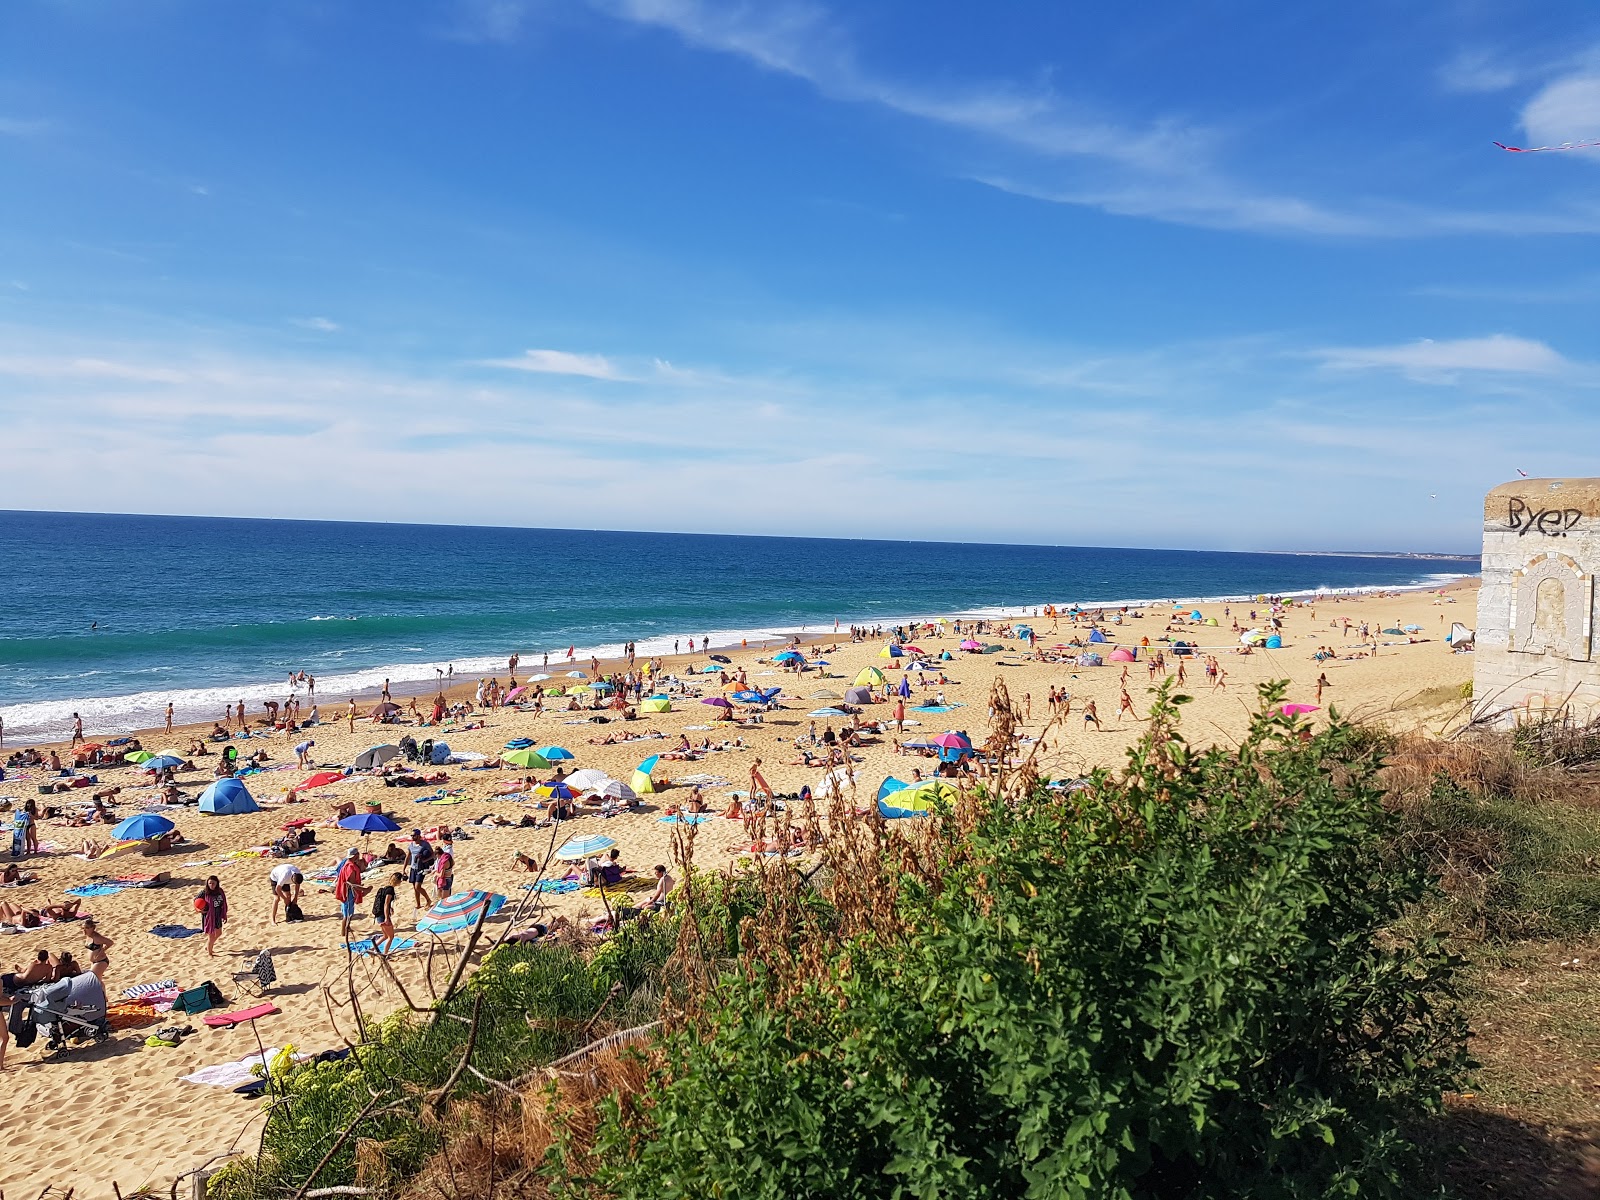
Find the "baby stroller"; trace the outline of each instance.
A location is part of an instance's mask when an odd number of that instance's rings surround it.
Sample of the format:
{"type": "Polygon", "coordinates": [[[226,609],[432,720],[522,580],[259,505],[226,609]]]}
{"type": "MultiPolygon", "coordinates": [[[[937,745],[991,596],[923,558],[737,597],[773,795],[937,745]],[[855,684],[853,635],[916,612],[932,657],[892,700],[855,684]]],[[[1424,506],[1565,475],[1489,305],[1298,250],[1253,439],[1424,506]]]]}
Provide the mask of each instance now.
{"type": "Polygon", "coordinates": [[[107,1017],[107,1000],[101,980],[90,971],[69,978],[38,986],[22,993],[32,1008],[33,1021],[46,1038],[46,1049],[52,1051],[63,1049],[68,1043],[101,1042],[111,1036],[107,1017]]]}
{"type": "Polygon", "coordinates": [[[414,763],[419,763],[423,761],[423,757],[419,749],[415,738],[407,734],[399,740],[398,747],[407,762],[414,763]]]}

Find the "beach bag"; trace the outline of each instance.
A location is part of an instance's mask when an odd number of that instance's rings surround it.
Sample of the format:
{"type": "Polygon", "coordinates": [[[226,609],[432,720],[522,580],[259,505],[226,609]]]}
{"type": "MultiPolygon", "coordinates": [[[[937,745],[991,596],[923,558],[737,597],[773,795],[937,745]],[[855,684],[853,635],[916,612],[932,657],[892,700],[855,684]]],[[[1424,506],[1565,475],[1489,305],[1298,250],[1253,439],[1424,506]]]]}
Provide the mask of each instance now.
{"type": "Polygon", "coordinates": [[[302,908],[297,902],[291,900],[285,902],[285,920],[288,922],[301,922],[305,920],[302,908]]]}
{"type": "Polygon", "coordinates": [[[226,1002],[214,981],[207,980],[202,984],[180,993],[173,1004],[172,1011],[193,1014],[224,1006],[226,1002]]]}

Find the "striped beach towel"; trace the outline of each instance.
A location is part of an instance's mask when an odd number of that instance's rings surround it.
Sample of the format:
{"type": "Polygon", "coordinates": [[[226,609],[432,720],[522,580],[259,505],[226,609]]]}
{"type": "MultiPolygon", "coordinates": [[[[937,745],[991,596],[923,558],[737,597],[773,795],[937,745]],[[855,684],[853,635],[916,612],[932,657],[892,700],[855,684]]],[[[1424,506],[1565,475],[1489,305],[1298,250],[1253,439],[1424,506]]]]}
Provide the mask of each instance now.
{"type": "Polygon", "coordinates": [[[175,978],[156,982],[140,984],[124,989],[121,994],[124,999],[140,999],[155,993],[168,991],[177,987],[177,982],[175,978]]]}

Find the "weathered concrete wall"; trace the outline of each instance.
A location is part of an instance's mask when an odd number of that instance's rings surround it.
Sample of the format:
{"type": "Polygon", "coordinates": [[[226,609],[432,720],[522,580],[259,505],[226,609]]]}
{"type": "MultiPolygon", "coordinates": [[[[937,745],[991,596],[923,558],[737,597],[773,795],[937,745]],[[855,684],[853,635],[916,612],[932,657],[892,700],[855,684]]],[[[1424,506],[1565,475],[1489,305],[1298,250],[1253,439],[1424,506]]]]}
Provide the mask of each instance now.
{"type": "Polygon", "coordinates": [[[1600,479],[1523,479],[1492,489],[1485,500],[1481,589],[1478,604],[1474,696],[1479,711],[1507,709],[1507,722],[1519,714],[1536,715],[1569,705],[1581,716],[1600,712],[1600,659],[1593,626],[1595,573],[1600,567],[1600,479]]]}

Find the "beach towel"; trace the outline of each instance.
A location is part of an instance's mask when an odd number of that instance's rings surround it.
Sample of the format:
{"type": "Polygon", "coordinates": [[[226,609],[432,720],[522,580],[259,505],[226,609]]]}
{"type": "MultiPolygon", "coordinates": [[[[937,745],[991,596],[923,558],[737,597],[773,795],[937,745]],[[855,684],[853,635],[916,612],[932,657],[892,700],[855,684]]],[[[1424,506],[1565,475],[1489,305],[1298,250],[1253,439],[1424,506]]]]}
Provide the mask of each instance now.
{"type": "MultiPolygon", "coordinates": [[[[204,1067],[188,1075],[179,1077],[183,1081],[205,1086],[235,1088],[257,1077],[257,1071],[265,1072],[266,1064],[282,1052],[281,1048],[272,1047],[260,1052],[250,1054],[239,1060],[204,1067]]],[[[308,1056],[303,1054],[292,1054],[293,1059],[298,1062],[308,1056]]]]}
{"type": "Polygon", "coordinates": [[[114,895],[122,891],[124,886],[114,883],[96,883],[80,885],[66,889],[66,895],[85,898],[114,895]]]}
{"type": "Polygon", "coordinates": [[[117,1032],[151,1024],[160,1018],[149,1004],[135,1001],[126,1001],[107,1006],[106,1017],[110,1030],[117,1032]]]}
{"type": "MultiPolygon", "coordinates": [[[[356,942],[347,943],[342,946],[358,957],[369,956],[380,952],[374,938],[369,937],[356,942]]],[[[396,937],[392,944],[384,948],[382,953],[391,954],[414,948],[416,944],[414,939],[396,937]]]]}
{"type": "Polygon", "coordinates": [[[228,1027],[255,1020],[261,1017],[282,1011],[272,1002],[265,1002],[246,1009],[238,1010],[229,1013],[208,1015],[203,1018],[203,1024],[214,1027],[228,1027]]]}
{"type": "Polygon", "coordinates": [[[658,823],[677,824],[686,824],[697,825],[713,818],[717,814],[711,813],[698,813],[692,814],[684,813],[665,816],[658,819],[658,823]]]}
{"type": "Polygon", "coordinates": [[[534,891],[544,894],[566,894],[578,891],[581,885],[577,880],[557,879],[545,879],[537,882],[523,885],[523,890],[534,891]]]}
{"type": "Polygon", "coordinates": [[[204,931],[200,928],[189,928],[181,925],[171,924],[159,924],[153,927],[148,931],[158,937],[177,939],[185,938],[199,934],[204,931]]]}
{"type": "Polygon", "coordinates": [[[121,991],[121,996],[126,999],[134,1000],[148,997],[154,993],[161,993],[177,988],[177,981],[174,977],[161,981],[134,985],[121,991]]]}

